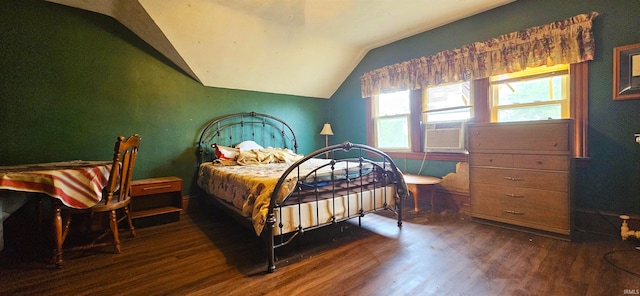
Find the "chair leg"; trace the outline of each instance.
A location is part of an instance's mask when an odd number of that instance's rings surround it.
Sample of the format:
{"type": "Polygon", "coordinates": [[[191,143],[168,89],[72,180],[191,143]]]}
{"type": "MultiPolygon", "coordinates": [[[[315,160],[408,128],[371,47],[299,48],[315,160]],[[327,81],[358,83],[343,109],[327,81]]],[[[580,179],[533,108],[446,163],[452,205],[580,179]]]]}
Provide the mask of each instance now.
{"type": "Polygon", "coordinates": [[[56,267],[61,267],[63,263],[62,249],[63,241],[62,237],[63,235],[62,224],[62,220],[61,209],[57,206],[54,205],[54,223],[55,247],[53,259],[54,263],[56,267]]]}
{"type": "Polygon", "coordinates": [[[124,208],[125,213],[128,221],[130,232],[133,237],[136,237],[136,232],[132,222],[132,220],[129,209],[129,206],[128,206],[124,208]]]}
{"type": "Polygon", "coordinates": [[[120,253],[121,251],[120,242],[119,238],[117,221],[116,216],[116,212],[117,211],[114,210],[110,211],[110,227],[113,234],[114,242],[114,252],[116,253],[120,253]]]}
{"type": "Polygon", "coordinates": [[[69,232],[72,216],[71,214],[67,214],[63,219],[64,220],[61,241],[63,244],[69,232]]]}

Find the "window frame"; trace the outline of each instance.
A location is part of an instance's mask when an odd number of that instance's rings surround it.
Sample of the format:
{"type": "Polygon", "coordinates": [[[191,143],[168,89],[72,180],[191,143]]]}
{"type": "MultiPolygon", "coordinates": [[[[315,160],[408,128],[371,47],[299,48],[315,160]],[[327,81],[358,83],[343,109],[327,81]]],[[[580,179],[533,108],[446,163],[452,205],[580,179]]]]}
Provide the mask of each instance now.
{"type": "MultiPolygon", "coordinates": [[[[429,113],[436,114],[436,113],[449,111],[458,110],[468,109],[470,115],[469,119],[464,119],[468,121],[468,120],[473,117],[474,109],[472,97],[473,87],[473,83],[469,81],[469,95],[468,100],[469,98],[468,106],[461,106],[444,108],[434,109],[428,109],[428,100],[429,102],[428,90],[431,88],[422,88],[422,107],[421,111],[428,119],[429,113]],[[427,101],[425,105],[425,100],[427,101]]],[[[444,121],[430,121],[432,122],[427,121],[422,124],[436,123],[441,122],[446,122],[444,121]]],[[[462,82],[457,83],[448,84],[450,85],[461,84],[462,82]]],[[[456,119],[450,121],[460,121],[463,119],[456,119]]]]}
{"type": "Polygon", "coordinates": [[[560,69],[562,70],[553,70],[537,74],[533,74],[520,77],[502,79],[492,82],[490,77],[489,80],[489,101],[491,113],[491,122],[498,122],[498,111],[503,110],[546,105],[558,104],[561,105],[561,118],[571,118],[571,114],[570,110],[571,104],[571,98],[570,85],[571,75],[568,67],[560,69]],[[498,95],[498,91],[496,85],[503,84],[507,84],[510,82],[515,82],[553,77],[567,74],[567,78],[562,78],[562,89],[564,93],[562,97],[567,99],[552,101],[536,102],[504,106],[497,105],[498,95]]]}
{"type": "MultiPolygon", "coordinates": [[[[411,141],[413,137],[412,129],[410,128],[411,116],[412,111],[410,107],[409,113],[402,113],[391,115],[384,115],[378,116],[379,110],[379,96],[373,97],[373,104],[372,108],[373,112],[373,129],[374,143],[373,147],[378,147],[379,142],[378,137],[378,121],[381,119],[405,119],[407,123],[408,132],[408,136],[407,143],[410,147],[378,148],[379,149],[391,152],[404,152],[411,151],[412,145],[411,141]]],[[[411,104],[411,95],[409,91],[409,104],[411,104]]]]}
{"type": "MultiPolygon", "coordinates": [[[[574,121],[574,153],[577,167],[584,167],[589,159],[587,142],[588,132],[588,62],[582,62],[569,65],[570,116],[574,121]]],[[[471,81],[473,116],[468,123],[491,123],[491,118],[489,96],[490,88],[489,77],[471,81]]],[[[425,159],[430,160],[468,162],[468,154],[460,153],[434,152],[421,152],[421,137],[411,136],[411,152],[401,152],[385,151],[390,157],[420,160],[425,159]]],[[[422,118],[422,89],[411,90],[410,96],[411,102],[411,111],[409,131],[412,135],[421,134],[420,122],[422,118]]],[[[374,146],[373,129],[373,98],[365,98],[367,124],[366,125],[367,145],[374,146]]]]}
{"type": "MultiPolygon", "coordinates": [[[[402,152],[396,151],[381,150],[388,154],[391,158],[423,159],[426,153],[421,151],[422,141],[422,131],[420,123],[422,119],[422,89],[410,90],[410,115],[409,132],[413,135],[420,135],[410,137],[411,147],[411,151],[402,152]]],[[[374,136],[375,129],[373,112],[374,104],[374,98],[365,98],[366,104],[366,115],[368,119],[366,124],[367,132],[367,144],[371,146],[375,147],[374,136]]],[[[430,160],[453,161],[468,161],[468,154],[464,153],[440,152],[427,152],[426,159],[430,160]]]]}

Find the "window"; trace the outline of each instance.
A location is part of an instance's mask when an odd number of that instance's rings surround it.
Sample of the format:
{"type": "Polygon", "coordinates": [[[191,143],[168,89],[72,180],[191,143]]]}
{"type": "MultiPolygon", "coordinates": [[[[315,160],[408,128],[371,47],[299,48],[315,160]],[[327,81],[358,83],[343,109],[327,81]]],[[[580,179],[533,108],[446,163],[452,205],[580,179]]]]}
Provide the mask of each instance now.
{"type": "Polygon", "coordinates": [[[559,65],[552,67],[537,67],[514,73],[494,76],[490,78],[490,102],[491,122],[504,122],[570,118],[570,101],[568,65],[559,65]]]}
{"type": "Polygon", "coordinates": [[[384,151],[407,152],[421,152],[426,150],[431,151],[464,152],[464,135],[462,129],[449,126],[440,128],[440,123],[451,122],[459,123],[471,118],[470,82],[463,82],[454,84],[427,88],[423,91],[403,91],[379,95],[374,97],[373,108],[373,118],[374,146],[384,151]],[[438,136],[432,140],[427,143],[428,135],[438,136]],[[416,101],[420,104],[411,104],[416,101]]]}
{"type": "Polygon", "coordinates": [[[411,146],[409,128],[410,116],[411,112],[410,107],[410,91],[402,91],[388,94],[383,94],[376,96],[374,105],[375,147],[389,151],[411,151],[411,146]]]}
{"type": "Polygon", "coordinates": [[[422,102],[423,120],[422,118],[423,131],[422,135],[423,139],[422,151],[433,152],[441,152],[466,153],[466,140],[465,127],[467,122],[472,116],[472,103],[470,87],[470,82],[463,82],[452,84],[425,88],[422,97],[422,102]]]}
{"type": "Polygon", "coordinates": [[[472,117],[472,100],[470,94],[470,82],[463,82],[449,85],[429,87],[424,90],[422,104],[422,110],[425,114],[424,119],[425,123],[460,121],[467,120],[472,117]]]}

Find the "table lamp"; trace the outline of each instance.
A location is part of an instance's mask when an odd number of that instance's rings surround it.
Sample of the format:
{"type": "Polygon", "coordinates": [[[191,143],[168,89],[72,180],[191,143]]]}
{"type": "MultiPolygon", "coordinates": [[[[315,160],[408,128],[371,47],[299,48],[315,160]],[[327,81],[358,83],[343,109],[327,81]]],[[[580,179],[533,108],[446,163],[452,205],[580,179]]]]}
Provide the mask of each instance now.
{"type": "MultiPolygon", "coordinates": [[[[325,123],[320,133],[320,134],[325,136],[325,147],[328,147],[328,137],[329,135],[333,135],[333,132],[330,124],[329,123],[325,123]]],[[[328,158],[328,151],[325,155],[326,158],[328,158]]]]}

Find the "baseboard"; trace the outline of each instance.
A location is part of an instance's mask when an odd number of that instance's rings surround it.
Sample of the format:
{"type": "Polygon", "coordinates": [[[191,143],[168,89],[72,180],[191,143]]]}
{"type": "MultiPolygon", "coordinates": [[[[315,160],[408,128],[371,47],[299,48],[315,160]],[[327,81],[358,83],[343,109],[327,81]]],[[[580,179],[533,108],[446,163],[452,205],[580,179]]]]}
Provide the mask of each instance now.
{"type": "Polygon", "coordinates": [[[181,214],[184,214],[199,209],[200,201],[200,200],[196,194],[196,196],[184,195],[182,197],[182,209],[181,214]]]}
{"type": "Polygon", "coordinates": [[[631,220],[640,220],[640,214],[638,214],[616,213],[604,211],[600,211],[585,209],[576,209],[573,211],[588,214],[603,216],[614,217],[619,219],[620,214],[621,215],[625,215],[629,216],[631,220]]]}
{"type": "MultiPolygon", "coordinates": [[[[585,209],[574,209],[573,214],[573,223],[575,231],[599,234],[614,237],[620,237],[620,229],[622,221],[619,217],[622,213],[615,213],[585,209]]],[[[628,223],[630,229],[636,230],[640,229],[640,215],[631,214],[628,223]]]]}
{"type": "Polygon", "coordinates": [[[468,192],[457,191],[449,190],[439,185],[436,189],[434,199],[435,199],[436,207],[439,208],[438,205],[441,204],[442,208],[448,209],[453,212],[457,212],[463,217],[469,217],[471,212],[470,203],[470,197],[468,192]]]}
{"type": "MultiPolygon", "coordinates": [[[[133,225],[134,223],[135,228],[142,228],[160,225],[176,222],[180,220],[181,212],[174,212],[172,213],[167,213],[144,217],[137,218],[133,220],[133,225]]],[[[120,226],[124,229],[128,229],[126,223],[125,223],[120,226]]]]}
{"type": "Polygon", "coordinates": [[[572,239],[571,235],[561,234],[557,233],[543,230],[535,229],[527,227],[511,224],[495,221],[485,219],[481,218],[473,217],[472,216],[471,221],[487,225],[490,225],[503,228],[531,234],[563,240],[567,241],[571,241],[572,239]]]}

